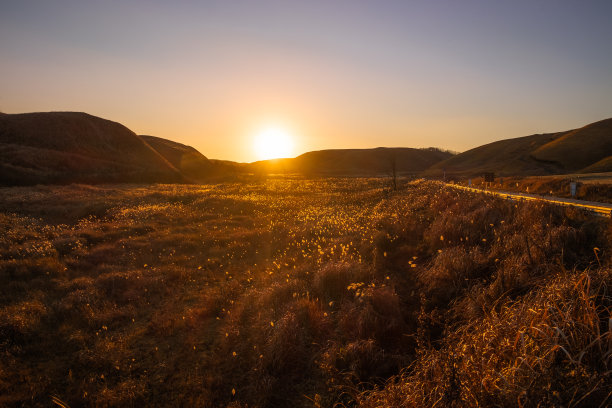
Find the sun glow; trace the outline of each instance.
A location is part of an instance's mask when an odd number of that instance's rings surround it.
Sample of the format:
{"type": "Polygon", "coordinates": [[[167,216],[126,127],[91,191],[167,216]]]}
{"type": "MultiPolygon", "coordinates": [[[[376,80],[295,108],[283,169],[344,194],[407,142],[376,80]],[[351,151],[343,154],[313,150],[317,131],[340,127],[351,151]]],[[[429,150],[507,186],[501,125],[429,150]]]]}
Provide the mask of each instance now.
{"type": "Polygon", "coordinates": [[[293,137],[283,129],[279,128],[267,128],[256,135],[254,142],[254,149],[259,160],[262,160],[291,157],[294,145],[293,137]]]}

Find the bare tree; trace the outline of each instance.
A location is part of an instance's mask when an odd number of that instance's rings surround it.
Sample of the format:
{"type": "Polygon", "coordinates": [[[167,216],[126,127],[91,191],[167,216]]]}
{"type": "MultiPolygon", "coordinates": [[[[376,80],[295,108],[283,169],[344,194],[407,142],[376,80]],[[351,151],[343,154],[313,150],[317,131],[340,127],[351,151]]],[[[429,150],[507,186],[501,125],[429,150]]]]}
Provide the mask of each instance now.
{"type": "Polygon", "coordinates": [[[391,178],[391,184],[394,191],[398,190],[397,189],[397,160],[396,153],[394,150],[390,150],[388,157],[388,173],[391,178]]]}

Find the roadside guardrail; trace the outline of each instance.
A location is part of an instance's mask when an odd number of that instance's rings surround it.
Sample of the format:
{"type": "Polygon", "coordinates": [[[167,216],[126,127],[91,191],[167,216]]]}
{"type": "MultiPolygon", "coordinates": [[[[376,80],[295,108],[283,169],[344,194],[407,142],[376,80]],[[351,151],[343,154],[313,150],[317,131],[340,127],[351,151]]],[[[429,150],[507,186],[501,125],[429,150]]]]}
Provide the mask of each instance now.
{"type": "Polygon", "coordinates": [[[548,196],[542,196],[533,194],[481,189],[453,184],[444,183],[446,186],[462,190],[497,196],[511,200],[524,201],[537,201],[546,202],[557,205],[577,207],[594,213],[601,216],[612,217],[612,204],[586,201],[548,196]]]}

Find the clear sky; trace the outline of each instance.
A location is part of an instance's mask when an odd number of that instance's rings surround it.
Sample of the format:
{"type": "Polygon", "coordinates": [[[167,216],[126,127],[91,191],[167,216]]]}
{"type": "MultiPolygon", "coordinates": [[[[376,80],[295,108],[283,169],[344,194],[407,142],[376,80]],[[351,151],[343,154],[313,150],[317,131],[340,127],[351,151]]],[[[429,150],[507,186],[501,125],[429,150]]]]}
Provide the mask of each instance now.
{"type": "Polygon", "coordinates": [[[122,123],[137,133],[154,135],[192,145],[210,158],[244,161],[256,160],[252,138],[266,127],[282,128],[295,136],[295,155],[309,150],[387,146],[425,147],[435,146],[462,151],[493,140],[574,128],[612,116],[612,1],[513,0],[509,1],[312,0],[128,1],[104,0],[0,0],[0,111],[7,113],[62,110],[83,111],[122,123]]]}

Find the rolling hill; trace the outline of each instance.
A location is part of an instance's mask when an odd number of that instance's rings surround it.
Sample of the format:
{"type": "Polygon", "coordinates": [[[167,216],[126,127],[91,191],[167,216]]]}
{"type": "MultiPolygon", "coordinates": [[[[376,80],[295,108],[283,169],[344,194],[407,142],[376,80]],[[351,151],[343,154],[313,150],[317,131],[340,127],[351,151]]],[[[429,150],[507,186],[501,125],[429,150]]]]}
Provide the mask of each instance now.
{"type": "Polygon", "coordinates": [[[255,162],[249,165],[249,170],[253,172],[284,173],[297,173],[307,175],[317,175],[321,176],[330,175],[348,175],[352,176],[373,175],[386,175],[391,174],[394,164],[397,174],[416,174],[438,162],[451,157],[451,153],[432,148],[426,149],[402,148],[384,148],[380,147],[371,149],[335,149],[307,152],[295,158],[270,160],[255,162]]]}
{"type": "Polygon", "coordinates": [[[581,170],[581,173],[601,173],[612,172],[612,156],[609,156],[581,170]]]}
{"type": "Polygon", "coordinates": [[[163,138],[153,136],[141,135],[142,138],[156,151],[174,166],[182,174],[189,179],[196,180],[201,180],[210,176],[214,172],[215,165],[197,150],[193,147],[189,146],[163,138]]]}
{"type": "Polygon", "coordinates": [[[178,170],[140,137],[121,124],[83,113],[75,112],[50,112],[46,113],[0,114],[0,185],[26,185],[52,183],[81,183],[126,182],[144,183],[153,182],[184,182],[185,179],[178,170]]]}
{"type": "Polygon", "coordinates": [[[364,176],[391,175],[394,171],[399,175],[441,176],[445,170],[450,177],[471,177],[490,171],[500,176],[520,176],[612,171],[612,119],[603,120],[571,131],[534,135],[498,141],[481,146],[457,155],[435,148],[421,149],[405,148],[343,149],[312,151],[293,158],[260,161],[248,164],[209,159],[191,146],[153,136],[139,136],[121,124],[80,112],[47,112],[49,113],[0,114],[0,185],[25,185],[55,183],[93,183],[206,182],[231,178],[240,173],[268,174],[272,173],[299,174],[310,176],[364,176]]]}
{"type": "Polygon", "coordinates": [[[193,147],[162,138],[153,136],[141,135],[144,140],[175,167],[186,179],[192,182],[206,182],[217,181],[234,178],[237,173],[244,172],[245,164],[222,160],[209,159],[193,147]]]}
{"type": "Polygon", "coordinates": [[[449,176],[462,176],[466,177],[480,175],[485,172],[492,172],[501,176],[527,176],[559,174],[564,174],[576,172],[586,172],[609,171],[612,166],[612,119],[606,119],[574,130],[547,134],[540,134],[498,141],[474,148],[434,165],[422,174],[426,176],[442,176],[444,169],[449,176]]]}
{"type": "Polygon", "coordinates": [[[581,171],[612,155],[612,118],[593,123],[572,131],[566,133],[552,141],[536,149],[532,154],[535,159],[543,161],[553,162],[560,165],[566,172],[581,171]]]}

